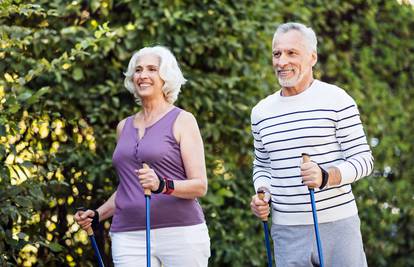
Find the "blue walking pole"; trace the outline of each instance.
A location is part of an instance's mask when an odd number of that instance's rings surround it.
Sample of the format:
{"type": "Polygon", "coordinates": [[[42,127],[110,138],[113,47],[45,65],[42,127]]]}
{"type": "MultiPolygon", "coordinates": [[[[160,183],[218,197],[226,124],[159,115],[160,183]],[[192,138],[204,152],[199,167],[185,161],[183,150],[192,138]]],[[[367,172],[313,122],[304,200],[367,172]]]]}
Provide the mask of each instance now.
{"type": "Polygon", "coordinates": [[[98,247],[95,239],[94,234],[92,227],[90,227],[86,230],[92,245],[92,246],[94,250],[96,258],[97,258],[98,264],[99,267],[104,267],[104,264],[98,247]]]}
{"type": "MultiPolygon", "coordinates": [[[[310,197],[311,202],[313,219],[314,223],[314,227],[317,245],[318,250],[318,254],[320,265],[320,267],[324,267],[324,263],[323,256],[322,246],[320,238],[318,223],[317,213],[314,194],[314,189],[309,189],[310,197]]],[[[307,153],[302,153],[302,158],[304,163],[309,162],[310,162],[310,157],[307,153]]]]}
{"type": "MultiPolygon", "coordinates": [[[[269,234],[269,230],[267,221],[267,217],[266,219],[261,222],[263,222],[264,230],[265,242],[267,254],[268,263],[268,267],[272,267],[272,259],[270,241],[269,234]]],[[[257,192],[259,199],[263,200],[265,196],[265,195],[264,191],[260,190],[257,192]]]]}
{"type": "MultiPolygon", "coordinates": [[[[94,236],[94,232],[92,226],[90,226],[90,227],[86,229],[87,234],[90,240],[95,253],[96,258],[98,262],[98,266],[100,267],[104,267],[104,265],[99,249],[94,236]]],[[[76,209],[79,211],[86,211],[87,209],[83,207],[81,207],[76,209]]]]}
{"type": "MultiPolygon", "coordinates": [[[[147,267],[151,267],[151,257],[150,238],[150,228],[151,230],[150,223],[150,204],[151,194],[151,190],[147,189],[145,189],[144,192],[145,196],[146,212],[146,249],[147,263],[147,267]]],[[[149,167],[147,164],[143,163],[143,168],[145,169],[149,169],[149,167]]]]}

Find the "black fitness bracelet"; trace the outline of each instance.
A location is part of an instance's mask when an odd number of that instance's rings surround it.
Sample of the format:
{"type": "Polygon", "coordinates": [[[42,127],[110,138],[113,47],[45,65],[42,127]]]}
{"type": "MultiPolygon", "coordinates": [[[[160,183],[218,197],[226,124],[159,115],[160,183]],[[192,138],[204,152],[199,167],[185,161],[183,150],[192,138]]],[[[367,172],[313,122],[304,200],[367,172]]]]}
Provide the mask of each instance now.
{"type": "Polygon", "coordinates": [[[93,210],[94,212],[94,217],[92,219],[92,228],[93,230],[97,230],[99,225],[99,212],[98,214],[97,210],[93,210]]]}
{"type": "Polygon", "coordinates": [[[160,193],[164,190],[165,184],[165,180],[161,178],[158,175],[159,182],[159,186],[157,190],[153,191],[150,191],[154,194],[158,194],[160,193]]]}
{"type": "Polygon", "coordinates": [[[329,173],[321,167],[319,165],[320,170],[321,168],[322,176],[322,182],[320,187],[318,188],[321,189],[322,189],[326,187],[328,183],[329,177],[329,173]]]}

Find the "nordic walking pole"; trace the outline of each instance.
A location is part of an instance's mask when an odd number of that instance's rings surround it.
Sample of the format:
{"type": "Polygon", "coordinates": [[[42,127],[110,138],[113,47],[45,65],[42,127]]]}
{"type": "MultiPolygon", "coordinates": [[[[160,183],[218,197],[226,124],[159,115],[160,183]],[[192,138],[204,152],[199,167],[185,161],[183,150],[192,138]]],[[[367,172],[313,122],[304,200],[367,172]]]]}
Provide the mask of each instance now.
{"type": "Polygon", "coordinates": [[[92,244],[95,254],[96,257],[98,262],[98,266],[100,267],[104,267],[104,264],[95,239],[94,234],[92,227],[90,227],[86,230],[92,244]]]}
{"type": "MultiPolygon", "coordinates": [[[[90,227],[86,229],[87,235],[88,235],[95,253],[96,259],[97,257],[98,265],[100,267],[104,267],[104,265],[99,249],[94,236],[94,232],[92,226],[90,226],[90,227]]],[[[78,210],[82,211],[86,211],[88,209],[84,208],[78,208],[78,210]]]]}
{"type": "MultiPolygon", "coordinates": [[[[150,267],[151,265],[151,257],[150,238],[150,208],[151,190],[149,189],[145,189],[144,191],[146,206],[146,249],[147,263],[147,267],[150,267]]],[[[149,169],[149,166],[145,163],[143,163],[143,168],[145,169],[149,169]]]]}
{"type": "MultiPolygon", "coordinates": [[[[314,224],[315,235],[317,244],[320,267],[324,267],[324,263],[323,256],[322,246],[320,238],[318,223],[317,212],[316,207],[314,194],[314,190],[313,188],[309,188],[310,198],[311,200],[312,212],[314,224]]],[[[302,153],[302,157],[303,163],[311,162],[310,161],[310,157],[307,153],[302,153]]]]}
{"type": "MultiPolygon", "coordinates": [[[[268,263],[268,267],[272,267],[272,259],[270,242],[269,235],[269,231],[268,227],[267,218],[263,220],[262,220],[264,228],[265,242],[267,254],[268,263]]],[[[263,190],[260,190],[257,192],[259,199],[263,200],[265,196],[265,194],[263,190]]]]}

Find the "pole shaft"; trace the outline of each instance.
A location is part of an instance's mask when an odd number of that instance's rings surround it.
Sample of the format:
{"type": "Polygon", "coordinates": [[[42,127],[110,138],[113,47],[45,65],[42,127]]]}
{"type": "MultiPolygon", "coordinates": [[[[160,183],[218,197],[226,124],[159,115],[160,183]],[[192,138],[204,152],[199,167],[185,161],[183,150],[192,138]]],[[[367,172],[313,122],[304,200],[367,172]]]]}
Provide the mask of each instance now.
{"type": "Polygon", "coordinates": [[[94,250],[96,258],[97,258],[98,264],[99,267],[104,267],[104,264],[100,253],[99,250],[98,246],[95,239],[94,235],[89,235],[90,240],[92,244],[92,246],[94,250]]]}
{"type": "Polygon", "coordinates": [[[263,221],[264,230],[265,234],[265,242],[267,254],[268,263],[268,267],[272,267],[272,258],[270,242],[269,234],[268,223],[265,221],[263,221]]]}
{"type": "Polygon", "coordinates": [[[315,204],[314,191],[313,189],[309,189],[311,201],[312,208],[312,212],[314,223],[314,227],[316,240],[317,244],[319,261],[320,261],[320,267],[323,267],[324,265],[323,255],[322,248],[319,231],[317,213],[316,206],[315,204]]]}
{"type": "MultiPolygon", "coordinates": [[[[311,201],[312,212],[314,224],[314,228],[316,240],[318,251],[318,255],[319,259],[320,267],[324,267],[324,264],[322,247],[319,230],[318,223],[317,212],[315,199],[314,194],[314,190],[313,188],[309,188],[310,199],[311,201]]],[[[302,159],[304,163],[310,162],[310,157],[307,153],[302,153],[302,159]]]]}
{"type": "MultiPolygon", "coordinates": [[[[267,218],[262,221],[263,222],[264,232],[265,242],[267,255],[268,263],[268,267],[272,267],[272,262],[273,262],[272,258],[270,240],[269,235],[269,231],[268,227],[267,218]]],[[[264,191],[259,191],[257,192],[259,199],[263,200],[265,196],[265,195],[264,191]]]]}
{"type": "MultiPolygon", "coordinates": [[[[147,267],[150,267],[151,265],[151,259],[150,234],[150,228],[151,230],[150,223],[150,204],[151,194],[151,190],[147,189],[144,190],[144,191],[146,207],[146,249],[147,263],[147,267]]],[[[149,169],[149,166],[145,163],[143,163],[143,168],[145,169],[149,169]]]]}

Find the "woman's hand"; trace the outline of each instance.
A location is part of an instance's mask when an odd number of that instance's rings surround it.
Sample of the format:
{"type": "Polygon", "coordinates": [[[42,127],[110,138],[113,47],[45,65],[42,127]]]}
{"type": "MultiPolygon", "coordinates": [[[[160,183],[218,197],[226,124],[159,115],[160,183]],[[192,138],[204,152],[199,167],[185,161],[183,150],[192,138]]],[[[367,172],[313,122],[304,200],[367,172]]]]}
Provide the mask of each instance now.
{"type": "Polygon", "coordinates": [[[85,231],[92,226],[93,216],[94,218],[95,212],[94,210],[87,209],[89,210],[83,211],[77,211],[74,217],[75,220],[78,225],[85,231]]]}
{"type": "Polygon", "coordinates": [[[159,188],[160,182],[158,177],[153,169],[147,168],[142,168],[140,169],[135,171],[138,177],[140,183],[144,190],[147,189],[152,190],[150,191],[155,191],[159,188]]]}

